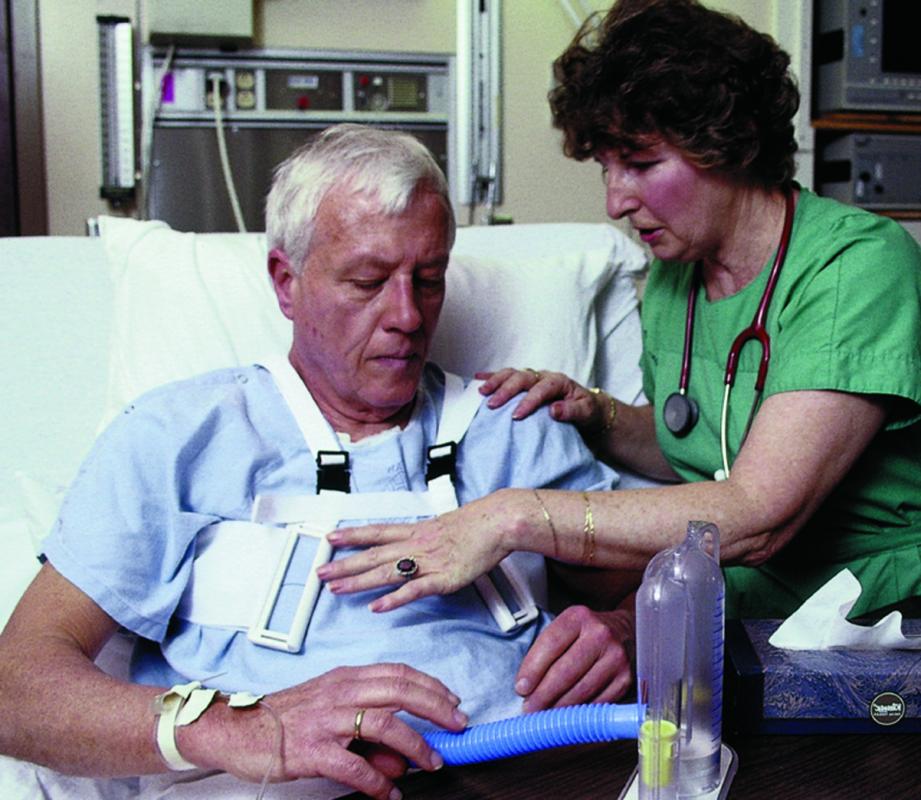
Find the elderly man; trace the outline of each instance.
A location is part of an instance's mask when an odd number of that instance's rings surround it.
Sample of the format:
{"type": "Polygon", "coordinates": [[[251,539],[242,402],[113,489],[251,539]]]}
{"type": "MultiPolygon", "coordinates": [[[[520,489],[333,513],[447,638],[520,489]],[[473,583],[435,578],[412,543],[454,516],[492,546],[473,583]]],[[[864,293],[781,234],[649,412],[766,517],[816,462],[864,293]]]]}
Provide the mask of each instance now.
{"type": "MultiPolygon", "coordinates": [[[[434,770],[442,763],[418,732],[428,726],[449,728],[508,715],[549,705],[613,699],[624,689],[625,660],[621,649],[609,646],[618,617],[571,609],[552,621],[546,612],[545,564],[540,557],[517,553],[477,587],[415,605],[396,614],[374,614],[366,606],[377,594],[340,596],[322,588],[315,570],[335,554],[327,534],[340,523],[426,518],[505,486],[607,489],[617,477],[593,461],[574,429],[553,423],[545,413],[514,425],[509,411],[487,409],[475,385],[445,374],[425,360],[443,301],[454,220],[443,176],[428,152],[412,137],[349,125],[331,128],[279,167],[268,202],[269,271],[282,312],[294,323],[289,357],[209,374],[156,390],[137,401],[102,436],[75,481],[45,546],[46,562],[0,638],[0,751],[62,774],[112,778],[107,790],[212,796],[255,793],[244,781],[279,782],[271,796],[323,797],[343,793],[345,784],[377,798],[400,797],[392,781],[411,763],[434,770]],[[138,635],[128,682],[98,670],[92,661],[120,626],[138,635]]],[[[394,583],[425,574],[425,553],[415,551],[393,564],[394,583]]],[[[535,489],[535,518],[553,526],[535,489]]]]}

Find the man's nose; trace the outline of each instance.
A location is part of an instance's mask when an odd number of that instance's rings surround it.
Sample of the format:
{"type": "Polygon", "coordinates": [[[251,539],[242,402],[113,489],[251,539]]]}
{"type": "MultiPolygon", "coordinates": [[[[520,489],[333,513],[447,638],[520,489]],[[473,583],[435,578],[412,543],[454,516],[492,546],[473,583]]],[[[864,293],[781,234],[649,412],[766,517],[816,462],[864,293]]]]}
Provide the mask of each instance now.
{"type": "Polygon", "coordinates": [[[388,309],[386,318],[389,326],[405,332],[413,332],[421,326],[423,317],[416,288],[412,279],[400,279],[393,282],[387,297],[388,309]]]}

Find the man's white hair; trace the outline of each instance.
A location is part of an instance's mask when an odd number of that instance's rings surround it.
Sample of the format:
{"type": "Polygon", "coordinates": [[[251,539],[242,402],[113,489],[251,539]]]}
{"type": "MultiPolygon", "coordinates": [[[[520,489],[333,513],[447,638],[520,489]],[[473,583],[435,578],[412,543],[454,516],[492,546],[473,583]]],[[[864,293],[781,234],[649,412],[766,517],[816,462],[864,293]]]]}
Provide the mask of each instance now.
{"type": "Polygon", "coordinates": [[[284,250],[295,272],[300,273],[307,257],[319,207],[331,189],[346,187],[352,192],[372,197],[384,214],[401,214],[406,208],[419,187],[438,193],[444,200],[449,228],[449,246],[454,243],[455,221],[444,174],[427,148],[417,138],[405,133],[373,128],[365,125],[345,123],[328,128],[296,151],[276,168],[266,207],[266,227],[268,248],[284,250]]]}

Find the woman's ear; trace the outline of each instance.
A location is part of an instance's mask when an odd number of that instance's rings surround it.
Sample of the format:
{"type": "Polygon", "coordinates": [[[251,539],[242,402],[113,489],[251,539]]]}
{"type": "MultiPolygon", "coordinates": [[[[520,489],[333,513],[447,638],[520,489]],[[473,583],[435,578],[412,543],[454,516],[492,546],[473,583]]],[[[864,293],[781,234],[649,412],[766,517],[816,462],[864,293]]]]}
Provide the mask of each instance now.
{"type": "Polygon", "coordinates": [[[294,284],[298,277],[292,267],[290,260],[285,252],[278,248],[273,248],[268,255],[268,270],[280,309],[286,318],[293,319],[293,294],[294,284]]]}

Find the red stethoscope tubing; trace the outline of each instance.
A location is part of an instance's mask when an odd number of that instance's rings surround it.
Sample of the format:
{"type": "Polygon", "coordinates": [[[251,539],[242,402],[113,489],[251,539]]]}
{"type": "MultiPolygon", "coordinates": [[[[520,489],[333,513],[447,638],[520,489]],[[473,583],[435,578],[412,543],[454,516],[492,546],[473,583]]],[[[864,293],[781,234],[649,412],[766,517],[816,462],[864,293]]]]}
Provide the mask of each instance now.
{"type": "Polygon", "coordinates": [[[766,316],[789,245],[795,204],[791,195],[787,194],[785,200],[785,216],[780,242],[764,292],[751,325],[739,333],[729,351],[724,381],[725,385],[732,386],[736,375],[738,359],[744,343],[756,338],[762,346],[762,356],[755,384],[755,391],[760,393],[763,389],[770,359],[770,339],[765,326],[766,316]]]}
{"type": "MultiPolygon", "coordinates": [[[[785,198],[785,215],[780,244],[775,256],[764,292],[751,324],[737,335],[728,354],[724,381],[725,385],[732,386],[735,380],[740,353],[744,344],[753,339],[757,339],[762,346],[762,357],[754,389],[759,393],[763,388],[770,359],[770,338],[765,326],[766,316],[790,242],[795,205],[792,195],[788,193],[785,198]]],[[[694,321],[696,302],[700,281],[700,263],[697,264],[689,293],[685,330],[685,339],[679,386],[680,393],[686,395],[689,383],[694,321]]]]}

